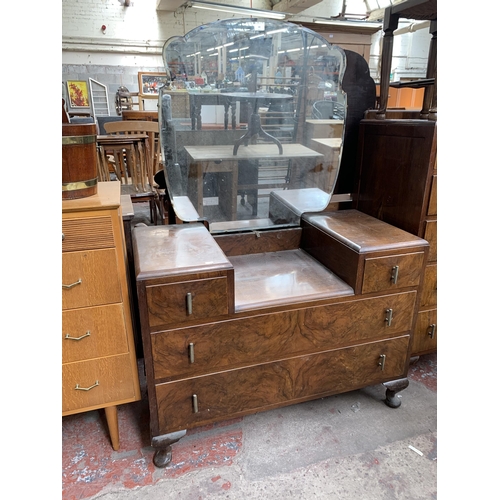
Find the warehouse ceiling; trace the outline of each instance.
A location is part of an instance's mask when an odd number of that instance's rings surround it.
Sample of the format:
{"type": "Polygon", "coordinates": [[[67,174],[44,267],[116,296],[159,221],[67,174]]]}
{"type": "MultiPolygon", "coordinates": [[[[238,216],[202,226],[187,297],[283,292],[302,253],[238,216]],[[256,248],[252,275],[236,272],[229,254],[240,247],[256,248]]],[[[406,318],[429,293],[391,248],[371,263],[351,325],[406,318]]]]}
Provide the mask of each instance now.
{"type": "MultiPolygon", "coordinates": [[[[423,20],[430,20],[437,19],[437,0],[363,0],[366,7],[366,17],[365,21],[380,21],[383,17],[385,8],[392,5],[394,11],[401,13],[401,17],[408,19],[423,20]]],[[[271,0],[272,10],[297,15],[314,6],[321,3],[324,0],[271,0]]],[[[157,10],[174,11],[184,5],[189,4],[189,0],[157,0],[157,10]]],[[[334,19],[342,21],[347,19],[346,13],[349,14],[349,0],[343,0],[341,10],[336,16],[330,16],[334,19]]],[[[241,2],[237,0],[226,1],[220,3],[241,7],[241,2]]]]}

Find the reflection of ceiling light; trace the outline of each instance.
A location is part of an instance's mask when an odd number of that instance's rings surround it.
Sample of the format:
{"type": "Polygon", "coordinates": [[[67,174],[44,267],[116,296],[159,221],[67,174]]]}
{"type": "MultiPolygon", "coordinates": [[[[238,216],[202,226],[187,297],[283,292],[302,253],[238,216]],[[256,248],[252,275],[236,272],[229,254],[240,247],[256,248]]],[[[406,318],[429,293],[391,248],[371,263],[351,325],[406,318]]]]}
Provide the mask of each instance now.
{"type": "Polygon", "coordinates": [[[262,17],[276,19],[284,19],[288,16],[286,13],[263,10],[257,9],[232,6],[200,1],[191,1],[186,4],[194,8],[210,10],[244,15],[248,15],[254,17],[262,17]]]}

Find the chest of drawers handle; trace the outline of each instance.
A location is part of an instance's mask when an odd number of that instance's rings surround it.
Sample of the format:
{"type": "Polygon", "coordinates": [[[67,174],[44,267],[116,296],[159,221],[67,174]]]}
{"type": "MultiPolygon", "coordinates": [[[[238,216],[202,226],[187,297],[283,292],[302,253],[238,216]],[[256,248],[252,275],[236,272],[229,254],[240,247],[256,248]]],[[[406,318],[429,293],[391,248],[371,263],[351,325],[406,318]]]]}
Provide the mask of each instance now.
{"type": "Polygon", "coordinates": [[[387,315],[385,319],[386,323],[387,321],[387,326],[391,326],[392,321],[393,317],[393,309],[391,308],[385,310],[387,315]]]}
{"type": "Polygon", "coordinates": [[[65,337],[65,339],[69,340],[73,340],[78,341],[90,336],[90,331],[87,331],[85,334],[79,337],[71,337],[70,334],[66,334],[65,337]]]}
{"type": "Polygon", "coordinates": [[[193,313],[192,300],[192,295],[189,291],[186,295],[186,302],[187,310],[187,314],[190,315],[193,313]]]}
{"type": "Polygon", "coordinates": [[[393,284],[397,284],[399,268],[399,266],[395,265],[392,269],[391,281],[393,284]]]}
{"type": "Polygon", "coordinates": [[[192,397],[193,403],[193,409],[194,413],[198,413],[198,401],[197,396],[195,393],[192,397]]]}
{"type": "Polygon", "coordinates": [[[436,328],[436,324],[431,324],[429,328],[429,330],[428,334],[431,339],[434,339],[436,328]]]}
{"type": "Polygon", "coordinates": [[[97,379],[96,382],[91,386],[86,388],[78,386],[80,385],[78,384],[76,384],[75,390],[88,391],[98,386],[99,386],[99,382],[97,379]]]}
{"type": "Polygon", "coordinates": [[[191,343],[189,345],[189,360],[191,364],[193,364],[195,360],[194,359],[194,345],[195,344],[191,343]]]}
{"type": "Polygon", "coordinates": [[[68,285],[62,284],[62,287],[66,289],[70,289],[77,285],[81,284],[82,282],[81,277],[79,280],[73,283],[68,285]]]}
{"type": "Polygon", "coordinates": [[[382,354],[379,356],[380,360],[378,364],[381,368],[381,371],[384,371],[385,368],[386,356],[385,354],[382,354]]]}

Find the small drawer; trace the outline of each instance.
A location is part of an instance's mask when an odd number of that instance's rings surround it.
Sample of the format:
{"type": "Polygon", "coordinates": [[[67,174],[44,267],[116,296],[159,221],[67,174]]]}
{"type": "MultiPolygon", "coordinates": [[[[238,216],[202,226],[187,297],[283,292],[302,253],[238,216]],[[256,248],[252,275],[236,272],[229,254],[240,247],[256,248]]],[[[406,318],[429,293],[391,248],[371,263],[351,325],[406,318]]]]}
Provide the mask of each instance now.
{"type": "Polygon", "coordinates": [[[62,309],[68,309],[101,305],[122,302],[122,294],[118,272],[118,267],[115,249],[109,249],[78,252],[65,252],[62,256],[62,309]]]}
{"type": "Polygon", "coordinates": [[[380,257],[366,258],[363,279],[362,292],[363,294],[381,291],[395,290],[407,287],[416,287],[420,284],[421,275],[425,257],[424,252],[418,252],[405,254],[380,257]]]}
{"type": "Polygon", "coordinates": [[[437,309],[430,309],[432,310],[422,311],[418,313],[416,326],[415,328],[412,347],[412,355],[419,355],[436,351],[437,349],[437,309]]]}
{"type": "Polygon", "coordinates": [[[111,217],[95,217],[91,218],[86,218],[64,219],[62,222],[62,251],[64,252],[110,248],[115,246],[112,221],[111,217]]]}
{"type": "Polygon", "coordinates": [[[195,321],[204,320],[228,314],[228,289],[226,276],[205,279],[150,286],[146,286],[146,292],[149,323],[150,327],[157,327],[161,325],[171,325],[189,321],[195,321]]]}
{"type": "Polygon", "coordinates": [[[64,415],[95,408],[114,402],[122,403],[138,399],[135,390],[134,380],[137,380],[137,367],[132,365],[131,357],[127,354],[67,364],[62,366],[62,411],[64,415]]]}
{"type": "Polygon", "coordinates": [[[119,303],[105,306],[68,310],[62,312],[62,363],[80,361],[119,354],[127,353],[129,349],[126,332],[123,305],[119,303]]]}
{"type": "Polygon", "coordinates": [[[425,268],[424,282],[421,299],[420,306],[421,309],[428,309],[437,306],[437,264],[430,264],[425,268]]]}

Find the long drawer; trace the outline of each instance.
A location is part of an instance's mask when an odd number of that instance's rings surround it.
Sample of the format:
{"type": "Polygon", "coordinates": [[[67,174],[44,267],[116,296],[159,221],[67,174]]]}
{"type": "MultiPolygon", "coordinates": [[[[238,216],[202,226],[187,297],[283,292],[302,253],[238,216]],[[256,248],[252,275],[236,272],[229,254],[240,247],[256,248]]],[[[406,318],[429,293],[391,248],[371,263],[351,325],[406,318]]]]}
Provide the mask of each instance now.
{"type": "Polygon", "coordinates": [[[261,411],[275,407],[351,390],[396,378],[405,374],[409,339],[408,335],[389,340],[363,344],[358,346],[299,357],[188,379],[156,385],[157,415],[153,415],[152,421],[157,423],[159,429],[153,429],[153,434],[163,434],[241,415],[261,411]]]}
{"type": "Polygon", "coordinates": [[[103,306],[88,308],[82,308],[63,311],[62,316],[62,362],[66,363],[125,353],[129,351],[122,303],[103,306]]]}
{"type": "Polygon", "coordinates": [[[151,335],[151,343],[155,380],[195,376],[223,369],[227,369],[300,355],[319,352],[369,341],[395,337],[411,330],[416,293],[412,291],[373,298],[356,300],[321,306],[242,318],[192,327],[162,331],[151,335]]]}
{"type": "Polygon", "coordinates": [[[118,401],[123,402],[136,400],[133,381],[131,375],[137,369],[132,363],[129,353],[115,356],[79,362],[64,364],[62,368],[62,397],[63,405],[62,409],[63,415],[74,413],[83,408],[87,410],[104,405],[110,401],[114,402],[118,401]]]}

